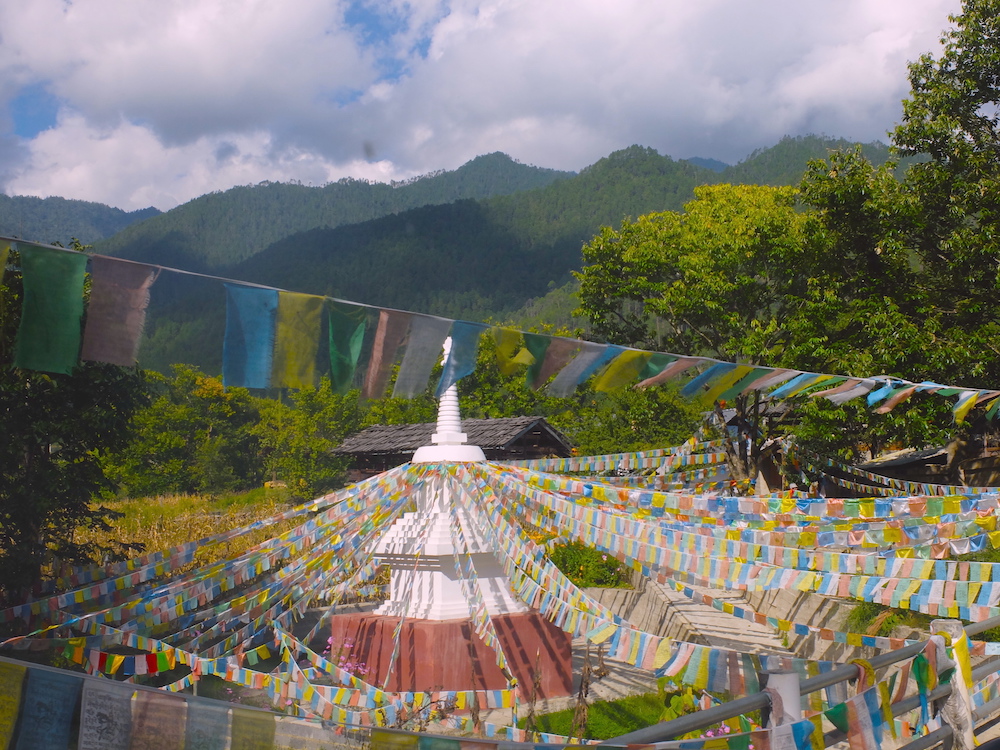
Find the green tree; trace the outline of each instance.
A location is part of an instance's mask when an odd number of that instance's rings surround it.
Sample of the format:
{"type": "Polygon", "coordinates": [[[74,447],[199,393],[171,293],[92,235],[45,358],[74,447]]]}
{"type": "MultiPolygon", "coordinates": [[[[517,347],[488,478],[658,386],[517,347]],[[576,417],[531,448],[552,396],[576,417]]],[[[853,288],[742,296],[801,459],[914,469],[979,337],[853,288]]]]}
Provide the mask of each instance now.
{"type": "Polygon", "coordinates": [[[48,569],[62,562],[82,562],[96,554],[119,552],[74,542],[75,529],[88,526],[108,529],[107,520],[114,515],[95,501],[114,486],[101,467],[100,455],[122,447],[129,437],[129,419],[145,400],[144,376],[139,370],[85,362],[68,375],[31,372],[13,366],[13,348],[20,317],[22,291],[17,254],[12,252],[11,265],[0,284],[0,424],[5,438],[0,442],[0,600],[6,604],[22,600],[48,569]]]}
{"type": "Polygon", "coordinates": [[[324,377],[318,387],[300,390],[291,395],[291,405],[275,400],[259,400],[260,421],[251,429],[260,443],[265,473],[270,479],[283,481],[297,498],[310,498],[343,484],[348,459],[331,452],[346,435],[360,428],[362,421],[362,407],[356,391],[341,395],[334,392],[329,379],[324,377]]]}
{"type": "Polygon", "coordinates": [[[682,213],[667,211],[624,221],[618,231],[607,227],[582,249],[586,265],[579,274],[581,306],[594,331],[614,343],[769,364],[777,360],[787,339],[786,322],[808,290],[807,268],[813,267],[822,250],[822,239],[813,214],[797,210],[794,188],[718,185],[696,188],[696,199],[686,204],[682,213]]]}
{"type": "Polygon", "coordinates": [[[226,490],[247,489],[259,483],[263,474],[260,462],[260,442],[254,431],[259,419],[258,405],[245,388],[224,388],[220,379],[209,377],[193,368],[177,364],[172,377],[150,374],[154,397],[149,405],[136,413],[133,422],[135,437],[128,445],[107,458],[109,472],[119,479],[126,492],[133,496],[147,496],[170,493],[200,493],[215,494],[226,490]]]}

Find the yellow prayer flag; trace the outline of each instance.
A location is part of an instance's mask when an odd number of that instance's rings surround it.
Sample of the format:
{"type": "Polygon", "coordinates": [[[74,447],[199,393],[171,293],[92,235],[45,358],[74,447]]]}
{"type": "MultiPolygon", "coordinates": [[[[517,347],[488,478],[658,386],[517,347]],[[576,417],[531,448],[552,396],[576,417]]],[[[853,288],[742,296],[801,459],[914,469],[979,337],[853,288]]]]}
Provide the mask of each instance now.
{"type": "Polygon", "coordinates": [[[13,734],[18,715],[25,675],[27,668],[21,665],[4,663],[0,663],[0,747],[7,747],[13,734]]]}
{"type": "Polygon", "coordinates": [[[672,640],[668,638],[663,638],[658,645],[655,653],[654,662],[654,668],[658,669],[664,665],[670,658],[672,650],[672,640]]]}
{"type": "Polygon", "coordinates": [[[618,630],[618,626],[612,623],[609,623],[602,628],[591,631],[588,635],[588,639],[593,643],[600,644],[608,640],[618,630]]]}
{"type": "Polygon", "coordinates": [[[633,350],[626,350],[616,357],[595,382],[594,389],[598,391],[610,391],[625,385],[636,379],[652,355],[652,352],[633,350]]]}
{"type": "Polygon", "coordinates": [[[274,387],[303,388],[315,386],[316,378],[316,365],[324,297],[288,292],[279,292],[271,382],[274,387]]]}

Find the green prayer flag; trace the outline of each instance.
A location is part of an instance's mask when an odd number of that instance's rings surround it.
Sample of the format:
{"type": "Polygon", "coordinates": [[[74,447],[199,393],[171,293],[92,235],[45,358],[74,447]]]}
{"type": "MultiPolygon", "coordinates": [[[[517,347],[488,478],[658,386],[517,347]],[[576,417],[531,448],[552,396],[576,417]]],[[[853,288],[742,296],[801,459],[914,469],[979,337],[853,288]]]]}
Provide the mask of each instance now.
{"type": "Polygon", "coordinates": [[[53,373],[69,374],[77,364],[82,335],[81,324],[84,309],[83,296],[85,272],[88,256],[83,253],[39,246],[19,244],[24,295],[21,318],[15,348],[15,367],[53,373]]]}
{"type": "Polygon", "coordinates": [[[524,333],[524,345],[526,350],[530,353],[532,360],[527,370],[526,377],[527,384],[532,387],[537,387],[535,384],[541,371],[545,358],[545,354],[551,343],[552,339],[548,336],[531,333],[524,333]]]}
{"type": "Polygon", "coordinates": [[[669,354],[654,352],[646,363],[643,369],[638,376],[639,380],[646,380],[660,374],[666,366],[677,360],[676,356],[669,354]]]}
{"type": "Polygon", "coordinates": [[[335,392],[343,394],[350,390],[362,348],[367,320],[366,309],[360,306],[331,302],[328,309],[329,331],[329,342],[331,369],[330,376],[332,386],[335,392]]]}

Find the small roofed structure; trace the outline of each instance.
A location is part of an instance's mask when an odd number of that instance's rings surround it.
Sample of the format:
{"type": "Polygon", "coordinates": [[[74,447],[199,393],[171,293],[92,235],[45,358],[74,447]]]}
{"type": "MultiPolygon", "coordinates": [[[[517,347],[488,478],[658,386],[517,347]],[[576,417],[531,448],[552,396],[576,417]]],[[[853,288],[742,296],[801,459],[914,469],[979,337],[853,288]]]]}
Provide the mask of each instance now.
{"type": "MultiPolygon", "coordinates": [[[[461,423],[469,444],[480,446],[489,461],[509,461],[550,457],[569,457],[573,447],[566,438],[543,418],[534,416],[487,419],[463,419],[461,423]]],[[[438,424],[431,422],[421,424],[375,425],[347,438],[334,452],[341,455],[354,456],[353,468],[365,476],[377,474],[410,461],[417,448],[429,444],[438,424]]]]}

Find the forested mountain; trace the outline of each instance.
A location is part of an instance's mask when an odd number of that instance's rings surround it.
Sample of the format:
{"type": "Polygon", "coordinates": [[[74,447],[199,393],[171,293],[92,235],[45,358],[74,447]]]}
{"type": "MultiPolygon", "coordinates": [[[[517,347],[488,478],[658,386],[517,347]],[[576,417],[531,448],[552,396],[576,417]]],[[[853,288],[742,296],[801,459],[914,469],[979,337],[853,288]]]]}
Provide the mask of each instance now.
{"type": "Polygon", "coordinates": [[[454,171],[441,171],[404,182],[390,184],[346,179],[318,188],[299,184],[266,182],[251,186],[242,186],[200,197],[121,233],[96,247],[98,252],[192,270],[217,269],[238,263],[291,234],[324,227],[330,228],[367,221],[425,205],[449,203],[460,199],[480,199],[541,187],[574,174],[520,164],[500,152],[478,157],[454,171]]]}
{"type": "Polygon", "coordinates": [[[161,212],[153,207],[129,212],[99,203],[67,199],[59,197],[41,198],[26,196],[7,196],[0,193],[0,235],[17,237],[47,243],[60,243],[68,246],[74,236],[86,245],[111,236],[134,223],[157,215],[161,212]]]}
{"type": "MultiPolygon", "coordinates": [[[[323,226],[284,236],[241,262],[212,269],[217,275],[285,289],[469,320],[521,320],[527,323],[542,323],[538,310],[552,308],[564,324],[571,304],[570,272],[581,267],[580,247],[604,225],[618,226],[624,218],[682,207],[698,185],[732,180],[740,174],[749,182],[777,181],[785,174],[793,184],[801,177],[806,161],[847,143],[811,137],[787,140],[719,173],[686,161],[677,161],[637,145],[612,154],[573,176],[553,181],[547,186],[481,200],[468,199],[411,209],[367,221],[335,227],[323,226]]],[[[160,370],[173,362],[194,363],[213,373],[220,370],[225,304],[221,283],[164,273],[154,289],[154,305],[148,328],[150,341],[143,349],[143,364],[160,370]]],[[[196,262],[174,262],[159,254],[144,259],[197,270],[196,262]]],[[[378,187],[360,183],[373,191],[378,187]]]]}

